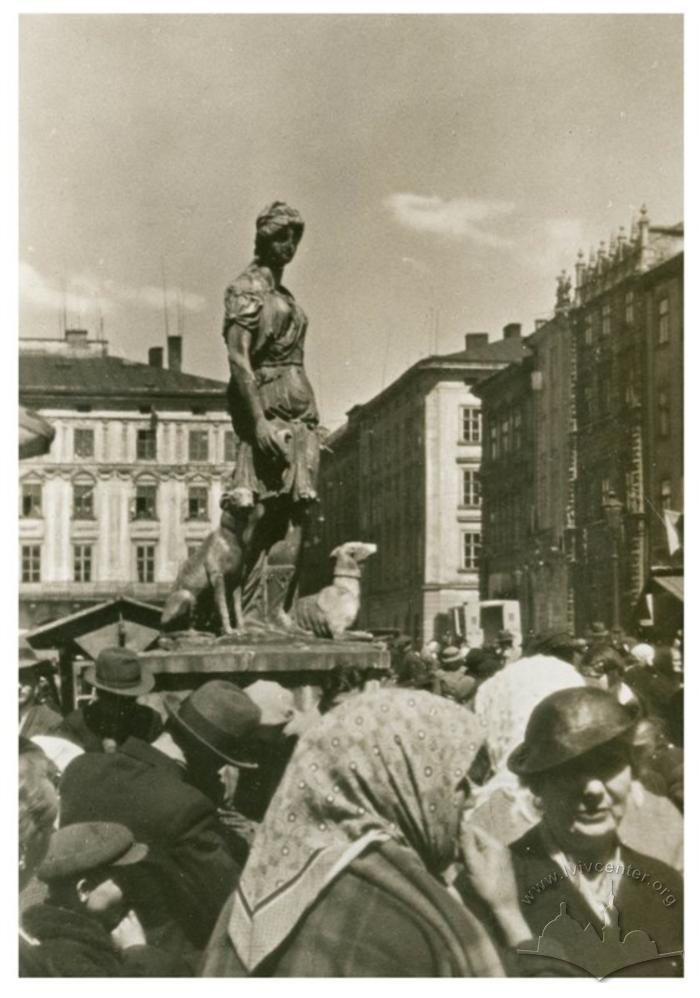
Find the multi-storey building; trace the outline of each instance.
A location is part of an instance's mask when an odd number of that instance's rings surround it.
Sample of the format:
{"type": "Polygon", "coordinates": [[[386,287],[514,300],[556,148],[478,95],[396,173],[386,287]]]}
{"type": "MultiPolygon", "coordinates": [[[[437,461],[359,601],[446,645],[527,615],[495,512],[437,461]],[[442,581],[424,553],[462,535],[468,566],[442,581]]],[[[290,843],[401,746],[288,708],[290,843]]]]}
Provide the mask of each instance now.
{"type": "Polygon", "coordinates": [[[321,513],[306,553],[304,588],[309,589],[324,583],[331,573],[327,555],[339,543],[352,539],[376,542],[379,552],[368,561],[363,580],[361,624],[366,627],[396,627],[425,640],[448,629],[448,611],[478,589],[481,542],[481,507],[479,473],[482,445],[481,402],[473,390],[475,383],[524,355],[519,324],[506,325],[503,340],[490,342],[487,333],[467,333],[464,351],[421,359],[372,400],[349,411],[347,424],[330,438],[322,459],[320,481],[321,513]]]}
{"type": "Polygon", "coordinates": [[[532,375],[532,357],[526,356],[481,382],[474,390],[482,402],[484,441],[481,468],[481,482],[483,501],[481,579],[480,590],[483,599],[518,599],[521,607],[521,625],[525,634],[532,626],[533,595],[528,563],[535,516],[534,470],[534,433],[532,375]]]}
{"type": "Polygon", "coordinates": [[[20,340],[20,402],[39,412],[55,426],[55,438],[48,454],[20,463],[20,625],[31,628],[102,600],[123,594],[152,602],[163,599],[185,557],[217,523],[220,494],[235,459],[234,437],[226,410],[225,384],[181,372],[182,338],[168,337],[168,367],[163,367],[163,348],[150,348],[148,365],[109,355],[107,341],[89,339],[85,330],[67,330],[63,340],[20,340]]]}
{"type": "Polygon", "coordinates": [[[663,546],[658,504],[662,487],[672,508],[682,509],[681,397],[682,385],[682,270],[683,226],[650,227],[644,208],[628,240],[623,231],[585,264],[581,254],[577,263],[575,298],[571,314],[576,370],[576,523],[578,539],[576,578],[577,625],[582,630],[595,619],[611,623],[617,606],[623,624],[630,625],[652,567],[653,551],[663,546]],[[619,527],[606,518],[605,507],[621,502],[619,527]]]}
{"type": "Polygon", "coordinates": [[[476,390],[482,399],[485,440],[482,462],[483,546],[481,589],[483,598],[519,599],[523,632],[541,633],[550,630],[566,630],[573,627],[573,570],[575,459],[573,396],[573,369],[568,318],[570,283],[564,274],[559,277],[555,316],[549,320],[538,320],[533,333],[524,340],[528,350],[527,357],[481,383],[476,390]]]}

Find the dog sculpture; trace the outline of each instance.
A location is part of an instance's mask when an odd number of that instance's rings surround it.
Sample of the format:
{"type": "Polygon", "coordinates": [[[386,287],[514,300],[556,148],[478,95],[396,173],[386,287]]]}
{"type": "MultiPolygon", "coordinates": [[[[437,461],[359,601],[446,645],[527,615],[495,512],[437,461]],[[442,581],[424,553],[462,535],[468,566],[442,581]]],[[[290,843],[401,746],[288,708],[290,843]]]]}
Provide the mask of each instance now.
{"type": "Polygon", "coordinates": [[[200,599],[210,590],[220,617],[223,633],[230,634],[234,632],[230,616],[228,598],[232,594],[235,619],[238,626],[242,626],[243,619],[240,584],[243,561],[243,553],[230,516],[224,513],[219,526],[207,536],[199,547],[183,564],[177,576],[173,590],[168,597],[161,615],[161,625],[165,627],[182,617],[191,617],[200,599]]]}
{"type": "Polygon", "coordinates": [[[356,619],[360,608],[360,594],[361,564],[376,551],[377,545],[359,542],[347,542],[335,548],[331,554],[335,561],[333,583],[314,594],[300,598],[290,612],[291,621],[303,630],[312,632],[315,636],[337,639],[345,637],[366,638],[370,636],[362,632],[353,632],[349,630],[356,619]]]}

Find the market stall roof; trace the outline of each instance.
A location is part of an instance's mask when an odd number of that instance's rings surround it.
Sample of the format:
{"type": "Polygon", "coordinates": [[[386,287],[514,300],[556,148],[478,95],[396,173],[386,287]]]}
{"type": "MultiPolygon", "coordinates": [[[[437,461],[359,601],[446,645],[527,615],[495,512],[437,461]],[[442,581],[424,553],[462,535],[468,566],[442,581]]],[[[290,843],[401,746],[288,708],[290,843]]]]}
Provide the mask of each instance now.
{"type": "Polygon", "coordinates": [[[58,648],[93,658],[105,647],[124,645],[136,651],[144,651],[155,643],[160,633],[161,608],[126,597],[120,597],[84,609],[46,624],[26,633],[25,638],[34,649],[58,648]]]}
{"type": "Polygon", "coordinates": [[[658,575],[653,577],[652,582],[660,586],[680,601],[683,602],[684,598],[684,579],[682,575],[658,575]]]}

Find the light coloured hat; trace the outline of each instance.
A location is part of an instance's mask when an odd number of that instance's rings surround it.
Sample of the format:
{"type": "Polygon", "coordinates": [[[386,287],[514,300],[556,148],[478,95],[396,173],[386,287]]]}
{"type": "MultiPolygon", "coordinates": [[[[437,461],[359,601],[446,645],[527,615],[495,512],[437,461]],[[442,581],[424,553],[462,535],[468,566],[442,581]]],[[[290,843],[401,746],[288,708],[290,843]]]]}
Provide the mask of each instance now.
{"type": "Polygon", "coordinates": [[[286,724],[293,716],[295,712],[293,693],[276,682],[263,680],[258,680],[245,688],[245,693],[258,707],[261,713],[260,724],[266,726],[276,726],[286,724]]]}
{"type": "Polygon", "coordinates": [[[653,647],[646,643],[639,643],[632,647],[630,651],[630,654],[641,663],[647,666],[652,666],[654,662],[655,652],[653,647]]]}

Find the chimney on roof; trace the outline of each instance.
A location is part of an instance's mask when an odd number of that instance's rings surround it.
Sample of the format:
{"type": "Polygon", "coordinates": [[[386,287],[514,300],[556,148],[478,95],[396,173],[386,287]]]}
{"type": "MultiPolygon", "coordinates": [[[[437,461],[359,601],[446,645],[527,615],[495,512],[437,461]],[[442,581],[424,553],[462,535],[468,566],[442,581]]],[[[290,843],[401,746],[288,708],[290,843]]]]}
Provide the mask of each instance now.
{"type": "Polygon", "coordinates": [[[173,335],[167,337],[168,361],[168,368],[172,371],[179,373],[182,368],[182,337],[178,335],[173,335]]]}
{"type": "Polygon", "coordinates": [[[154,346],[156,347],[150,347],[148,351],[148,362],[149,366],[157,368],[163,368],[163,347],[154,346]]]}
{"type": "Polygon", "coordinates": [[[65,341],[68,346],[77,347],[87,345],[88,337],[88,331],[83,329],[65,329],[65,341]]]}
{"type": "Polygon", "coordinates": [[[517,339],[521,337],[522,324],[518,323],[509,323],[503,327],[503,336],[505,340],[513,339],[517,339]]]}
{"type": "Polygon", "coordinates": [[[465,349],[467,352],[471,350],[486,346],[489,341],[487,332],[472,332],[465,335],[465,349]]]}

